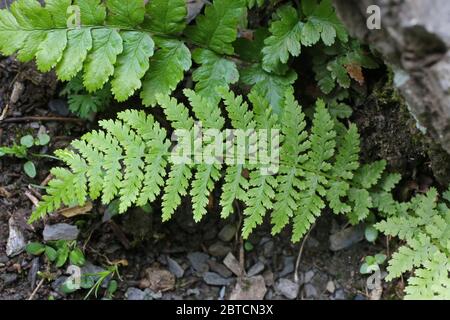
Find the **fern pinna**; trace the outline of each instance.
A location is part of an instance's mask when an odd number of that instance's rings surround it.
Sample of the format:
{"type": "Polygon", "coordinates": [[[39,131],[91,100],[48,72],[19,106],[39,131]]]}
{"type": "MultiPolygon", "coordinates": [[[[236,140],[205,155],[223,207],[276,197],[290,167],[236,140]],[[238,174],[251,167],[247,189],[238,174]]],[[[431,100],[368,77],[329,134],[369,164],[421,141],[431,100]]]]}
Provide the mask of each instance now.
{"type": "MultiPolygon", "coordinates": [[[[309,131],[302,109],[288,90],[283,101],[284,112],[279,122],[265,99],[255,94],[248,95],[253,108],[241,97],[237,97],[225,88],[219,88],[219,92],[233,128],[252,130],[276,128],[281,123],[281,142],[279,174],[275,175],[262,175],[262,165],[247,160],[242,164],[227,163],[223,165],[214,163],[171,163],[171,144],[166,132],[153,117],[142,112],[129,110],[118,114],[118,120],[100,121],[101,130],[88,133],[80,140],[73,141],[71,149],[60,150],[55,153],[70,168],[56,168],[51,171],[54,176],[42,201],[32,216],[33,221],[62,206],[83,205],[88,198],[93,200],[100,197],[105,205],[118,197],[120,212],[124,212],[132,205],[142,206],[155,200],[162,190],[162,210],[163,220],[169,220],[181,202],[181,197],[189,194],[192,200],[194,219],[199,222],[207,212],[208,198],[215,184],[224,176],[221,200],[222,216],[226,217],[233,212],[233,201],[238,200],[245,204],[243,234],[246,238],[262,222],[267,212],[271,213],[274,234],[279,232],[292,221],[293,228],[292,241],[299,241],[327,204],[336,213],[354,212],[355,222],[365,219],[371,201],[368,189],[374,184],[377,176],[371,166],[358,169],[359,137],[356,126],[352,125],[347,129],[341,127],[340,134],[336,133],[334,121],[322,100],[317,102],[315,115],[309,131]],[[244,170],[249,171],[249,179],[245,178],[244,170]]],[[[226,121],[221,112],[217,101],[205,98],[191,90],[184,90],[196,119],[190,116],[186,106],[167,96],[158,95],[157,99],[173,129],[185,129],[195,136],[195,120],[201,121],[204,128],[224,130],[226,121]]]]}

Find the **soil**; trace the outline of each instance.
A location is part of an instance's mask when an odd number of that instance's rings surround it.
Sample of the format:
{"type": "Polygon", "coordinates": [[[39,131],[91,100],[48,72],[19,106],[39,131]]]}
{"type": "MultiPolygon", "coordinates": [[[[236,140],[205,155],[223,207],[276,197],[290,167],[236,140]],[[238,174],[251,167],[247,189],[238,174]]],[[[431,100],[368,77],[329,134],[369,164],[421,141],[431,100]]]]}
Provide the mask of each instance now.
{"type": "MultiPolygon", "coordinates": [[[[63,280],[65,270],[55,268],[43,257],[36,258],[24,252],[14,257],[7,257],[6,249],[9,233],[8,221],[13,217],[28,242],[41,242],[44,223],[66,222],[79,227],[81,231],[77,241],[91,264],[105,268],[115,261],[121,261],[119,288],[113,299],[128,299],[133,290],[146,294],[145,298],[164,299],[227,299],[235,287],[237,279],[223,264],[225,254],[230,251],[248,271],[258,263],[264,267],[258,274],[263,276],[267,291],[264,295],[266,299],[288,299],[282,279],[295,281],[295,265],[301,246],[303,248],[298,270],[297,299],[367,299],[375,296],[367,287],[367,276],[361,275],[359,269],[365,256],[383,252],[389,255],[397,245],[381,237],[373,244],[364,241],[356,241],[348,248],[334,252],[330,250],[330,236],[348,227],[345,220],[327,213],[321,217],[303,243],[294,244],[290,242],[290,229],[275,237],[270,237],[270,225],[264,224],[244,245],[237,235],[225,241],[218,239],[222,228],[239,225],[239,216],[221,220],[218,213],[218,205],[214,200],[210,207],[210,214],[199,224],[194,223],[189,205],[182,205],[171,222],[161,223],[159,204],[149,213],[136,208],[127,214],[102,222],[108,209],[96,202],[90,214],[71,219],[56,215],[30,226],[26,222],[33,209],[33,198],[39,199],[43,193],[40,184],[48,178],[50,168],[56,165],[56,161],[49,159],[36,159],[38,175],[32,180],[23,173],[22,166],[24,161],[4,156],[0,162],[0,299],[79,299],[84,297],[86,290],[67,295],[62,293],[58,285],[63,280]],[[147,277],[155,272],[168,278],[160,293],[147,288],[153,281],[147,277]],[[192,261],[192,253],[206,253],[203,271],[196,270],[192,261]],[[222,273],[220,281],[225,284],[215,285],[207,284],[205,273],[209,272],[222,273]],[[173,260],[181,269],[181,275],[174,281],[173,260]],[[47,277],[35,292],[36,286],[41,280],[38,270],[47,277]]],[[[0,145],[10,145],[25,134],[46,130],[52,138],[49,146],[37,151],[50,154],[56,149],[66,146],[93,126],[91,122],[57,121],[37,121],[38,117],[60,117],[67,112],[67,106],[59,100],[54,107],[58,94],[58,85],[53,74],[40,75],[31,64],[19,64],[11,58],[0,59],[0,105],[3,112],[18,82],[23,86],[16,102],[9,105],[5,118],[16,122],[0,122],[0,145]],[[24,121],[33,116],[36,121],[24,121]]],[[[353,120],[358,124],[363,140],[363,158],[373,160],[380,158],[389,159],[390,168],[406,174],[406,180],[430,183],[426,178],[435,179],[426,143],[416,139],[418,133],[411,119],[405,120],[405,114],[397,111],[403,104],[385,100],[386,96],[395,97],[394,93],[376,94],[383,91],[383,87],[367,98],[368,102],[356,110],[353,120]]],[[[402,282],[383,283],[382,299],[401,299],[402,282]]],[[[411,186],[405,181],[404,188],[411,186]]],[[[99,299],[105,290],[100,290],[99,299]]]]}

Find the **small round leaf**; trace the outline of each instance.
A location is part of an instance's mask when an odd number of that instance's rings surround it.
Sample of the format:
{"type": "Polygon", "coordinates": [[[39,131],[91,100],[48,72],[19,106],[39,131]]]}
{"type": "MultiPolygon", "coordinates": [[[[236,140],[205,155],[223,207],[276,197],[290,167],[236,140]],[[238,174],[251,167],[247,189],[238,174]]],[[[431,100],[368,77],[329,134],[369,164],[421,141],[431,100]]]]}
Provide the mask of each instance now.
{"type": "Polygon", "coordinates": [[[26,148],[31,148],[33,146],[34,142],[34,138],[30,135],[25,135],[27,136],[23,136],[20,141],[21,145],[28,147],[26,148]]]}
{"type": "Polygon", "coordinates": [[[25,249],[27,253],[28,253],[32,255],[39,255],[43,253],[45,251],[46,247],[45,245],[40,243],[34,242],[32,242],[27,245],[25,249]]]}
{"type": "Polygon", "coordinates": [[[26,174],[31,178],[35,178],[37,173],[36,170],[36,168],[33,162],[31,161],[29,161],[25,163],[23,167],[26,174]]]}

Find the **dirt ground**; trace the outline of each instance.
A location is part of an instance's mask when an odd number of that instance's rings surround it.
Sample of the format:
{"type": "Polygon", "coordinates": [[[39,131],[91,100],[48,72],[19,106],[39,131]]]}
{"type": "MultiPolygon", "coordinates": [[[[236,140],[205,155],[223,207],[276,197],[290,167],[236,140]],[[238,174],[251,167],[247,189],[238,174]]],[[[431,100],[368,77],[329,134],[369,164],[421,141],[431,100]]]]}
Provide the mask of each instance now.
{"type": "MultiPolygon", "coordinates": [[[[97,202],[89,215],[68,219],[55,215],[33,225],[26,222],[33,209],[33,200],[43,196],[41,184],[48,177],[49,169],[58,163],[50,159],[37,159],[38,176],[33,179],[28,178],[22,171],[23,160],[6,157],[0,159],[0,299],[81,299],[86,294],[86,290],[67,295],[61,292],[60,285],[66,279],[65,270],[53,267],[42,257],[34,257],[24,252],[13,257],[5,255],[10,229],[9,222],[11,217],[28,242],[41,241],[44,223],[51,224],[65,222],[78,226],[81,231],[78,242],[90,264],[104,269],[113,261],[127,261],[120,268],[121,281],[113,299],[227,299],[246,283],[251,287],[255,284],[255,295],[270,299],[354,299],[361,300],[370,298],[401,299],[402,282],[382,283],[382,296],[377,296],[367,288],[367,276],[360,275],[359,268],[365,256],[383,252],[389,255],[396,248],[396,243],[380,237],[374,245],[365,241],[360,227],[350,229],[345,220],[327,212],[320,218],[303,243],[291,244],[288,228],[280,236],[271,237],[268,223],[257,230],[244,245],[234,231],[239,224],[239,216],[221,220],[214,202],[210,207],[210,214],[199,225],[193,222],[189,205],[183,205],[170,223],[161,223],[158,203],[150,213],[135,209],[123,216],[117,216],[106,222],[101,222],[108,210],[97,202]],[[222,261],[230,252],[245,269],[249,279],[240,281],[222,261]],[[343,234],[348,248],[336,251],[330,250],[330,235],[343,234]],[[302,253],[298,265],[298,277],[294,275],[300,248],[302,253]],[[155,274],[159,280],[166,279],[165,283],[153,284],[155,274]],[[43,282],[38,272],[48,275],[43,282]],[[228,230],[228,236],[224,236],[224,229],[228,230]]],[[[0,145],[9,145],[25,134],[46,130],[53,140],[41,152],[50,154],[56,149],[67,146],[72,139],[95,127],[93,123],[68,120],[67,104],[58,98],[59,86],[52,74],[42,75],[36,72],[32,64],[19,64],[10,58],[0,59],[0,112],[5,109],[16,86],[17,101],[9,106],[4,121],[0,123],[0,145]],[[47,116],[64,118],[57,121],[46,121],[47,116]]],[[[367,101],[356,109],[354,119],[362,132],[364,160],[388,159],[391,168],[406,175],[399,194],[407,193],[434,182],[433,163],[423,142],[414,138],[417,131],[409,118],[404,126],[405,116],[396,109],[402,107],[392,98],[395,94],[390,93],[387,100],[382,87],[367,97],[367,101]]]]}

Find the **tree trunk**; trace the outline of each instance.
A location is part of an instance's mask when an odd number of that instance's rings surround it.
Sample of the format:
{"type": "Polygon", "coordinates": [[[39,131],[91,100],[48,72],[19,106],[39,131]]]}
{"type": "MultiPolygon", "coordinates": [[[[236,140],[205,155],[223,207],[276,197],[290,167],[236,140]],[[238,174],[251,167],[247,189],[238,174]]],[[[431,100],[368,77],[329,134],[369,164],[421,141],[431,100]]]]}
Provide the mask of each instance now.
{"type": "Polygon", "coordinates": [[[450,0],[333,0],[339,15],[353,36],[370,45],[381,53],[386,61],[392,68],[395,73],[395,83],[400,92],[404,96],[410,110],[418,122],[418,125],[429,133],[432,138],[439,142],[446,151],[450,154],[450,50],[450,0]],[[371,5],[377,5],[381,10],[381,30],[370,30],[367,26],[367,20],[370,15],[366,9],[371,5]]]}

